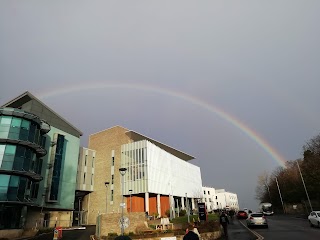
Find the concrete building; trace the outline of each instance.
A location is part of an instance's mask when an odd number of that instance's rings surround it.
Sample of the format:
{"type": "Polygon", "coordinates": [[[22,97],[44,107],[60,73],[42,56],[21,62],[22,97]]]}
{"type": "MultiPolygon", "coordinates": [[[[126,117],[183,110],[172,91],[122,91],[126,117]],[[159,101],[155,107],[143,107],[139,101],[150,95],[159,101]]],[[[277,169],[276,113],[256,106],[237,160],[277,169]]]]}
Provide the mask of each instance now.
{"type": "Polygon", "coordinates": [[[210,187],[204,187],[202,188],[203,192],[203,196],[202,201],[206,203],[207,211],[209,212],[216,211],[216,210],[229,208],[230,209],[239,210],[239,206],[238,201],[237,194],[225,191],[225,189],[217,189],[210,187]]]}
{"type": "Polygon", "coordinates": [[[95,224],[97,216],[101,213],[120,213],[124,205],[124,213],[133,212],[146,212],[150,215],[162,216],[169,213],[171,208],[171,214],[181,209],[186,209],[187,203],[191,209],[197,209],[197,199],[201,199],[202,183],[200,168],[188,162],[195,158],[187,154],[148,137],[120,126],[116,126],[91,135],[90,134],[88,148],[96,151],[95,159],[94,180],[94,191],[83,197],[83,211],[87,212],[87,220],[88,224],[95,224]],[[122,176],[119,170],[120,168],[127,169],[122,176]],[[108,186],[104,182],[109,182],[108,186]]]}
{"type": "Polygon", "coordinates": [[[0,229],[5,229],[30,228],[42,226],[54,226],[54,224],[58,224],[62,226],[71,226],[73,219],[72,212],[74,208],[77,172],[81,131],[76,128],[43,103],[29,92],[26,92],[16,98],[1,106],[0,111],[0,207],[0,229]]]}
{"type": "Polygon", "coordinates": [[[237,194],[226,191],[224,190],[226,189],[216,189],[215,193],[216,195],[216,203],[219,207],[219,209],[230,209],[239,210],[239,206],[237,194]]]}
{"type": "Polygon", "coordinates": [[[217,207],[215,198],[216,200],[215,188],[209,187],[204,187],[206,186],[202,187],[202,194],[203,192],[202,202],[204,202],[206,204],[207,212],[212,212],[218,209],[218,205],[217,207]]]}

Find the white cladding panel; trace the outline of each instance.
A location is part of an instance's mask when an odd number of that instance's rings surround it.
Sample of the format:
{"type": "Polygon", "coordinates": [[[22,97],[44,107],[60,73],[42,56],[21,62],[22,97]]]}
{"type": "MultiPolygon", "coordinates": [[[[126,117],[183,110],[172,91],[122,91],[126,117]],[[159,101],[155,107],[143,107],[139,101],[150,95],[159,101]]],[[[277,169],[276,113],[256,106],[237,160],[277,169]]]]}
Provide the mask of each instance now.
{"type": "Polygon", "coordinates": [[[178,158],[171,154],[158,147],[152,143],[147,141],[147,170],[148,192],[153,193],[157,193],[166,195],[170,195],[185,197],[187,192],[187,197],[197,198],[201,198],[202,194],[202,183],[200,167],[194,165],[178,158]]]}

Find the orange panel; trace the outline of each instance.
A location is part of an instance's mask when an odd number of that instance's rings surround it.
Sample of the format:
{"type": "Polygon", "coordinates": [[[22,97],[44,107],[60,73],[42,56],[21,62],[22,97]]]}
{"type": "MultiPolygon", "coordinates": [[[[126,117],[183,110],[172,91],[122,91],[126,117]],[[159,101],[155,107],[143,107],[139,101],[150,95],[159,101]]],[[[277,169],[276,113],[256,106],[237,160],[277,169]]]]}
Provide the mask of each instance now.
{"type": "Polygon", "coordinates": [[[130,197],[127,197],[127,211],[130,212],[130,205],[131,206],[132,206],[132,210],[131,212],[145,212],[145,202],[143,197],[137,196],[132,195],[131,198],[132,203],[130,204],[130,197]]]}
{"type": "MultiPolygon", "coordinates": [[[[160,200],[161,212],[161,216],[167,215],[166,214],[165,212],[170,209],[169,198],[169,196],[160,196],[160,200]]],[[[168,215],[167,217],[169,217],[168,215]]]]}
{"type": "Polygon", "coordinates": [[[157,214],[157,200],[156,195],[150,195],[149,198],[149,215],[157,214]]]}

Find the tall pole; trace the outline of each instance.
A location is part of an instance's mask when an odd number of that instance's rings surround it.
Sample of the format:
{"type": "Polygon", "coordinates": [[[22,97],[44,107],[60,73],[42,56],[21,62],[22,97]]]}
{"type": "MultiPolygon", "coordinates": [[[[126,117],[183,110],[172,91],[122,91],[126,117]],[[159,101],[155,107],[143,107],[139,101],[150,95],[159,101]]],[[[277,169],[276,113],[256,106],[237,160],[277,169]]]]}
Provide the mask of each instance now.
{"type": "Polygon", "coordinates": [[[131,189],[129,190],[130,194],[130,214],[132,211],[132,191],[134,190],[131,189]]]}
{"type": "Polygon", "coordinates": [[[124,210],[124,205],[125,207],[124,202],[124,176],[127,169],[128,168],[120,168],[119,171],[122,176],[122,205],[121,220],[121,234],[123,237],[124,233],[124,216],[123,218],[124,210]]]}
{"type": "Polygon", "coordinates": [[[187,196],[187,192],[185,195],[186,195],[186,207],[188,219],[188,223],[190,223],[190,218],[189,205],[187,196]]]}
{"type": "Polygon", "coordinates": [[[275,178],[277,185],[280,197],[283,209],[284,214],[285,212],[284,203],[283,202],[280,190],[277,178],[275,178]]]}
{"type": "Polygon", "coordinates": [[[302,180],[303,184],[307,197],[310,207],[311,211],[313,211],[313,208],[309,197],[305,183],[302,175],[298,161],[297,159],[297,164],[300,175],[302,180]]]}
{"type": "Polygon", "coordinates": [[[109,182],[105,182],[106,190],[106,214],[107,212],[107,208],[108,202],[107,202],[108,188],[109,182]]]}
{"type": "Polygon", "coordinates": [[[80,217],[81,202],[81,197],[79,197],[78,200],[78,226],[80,226],[80,219],[81,215],[80,217]]]}

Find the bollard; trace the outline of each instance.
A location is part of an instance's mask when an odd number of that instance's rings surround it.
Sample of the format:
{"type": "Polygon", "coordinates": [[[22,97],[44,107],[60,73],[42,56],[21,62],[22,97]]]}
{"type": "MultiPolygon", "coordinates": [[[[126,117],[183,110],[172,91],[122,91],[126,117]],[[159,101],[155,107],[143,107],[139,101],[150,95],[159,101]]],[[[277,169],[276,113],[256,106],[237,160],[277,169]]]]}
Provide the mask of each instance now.
{"type": "Polygon", "coordinates": [[[57,229],[55,227],[54,229],[53,240],[58,240],[59,233],[57,229]]]}

